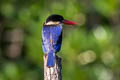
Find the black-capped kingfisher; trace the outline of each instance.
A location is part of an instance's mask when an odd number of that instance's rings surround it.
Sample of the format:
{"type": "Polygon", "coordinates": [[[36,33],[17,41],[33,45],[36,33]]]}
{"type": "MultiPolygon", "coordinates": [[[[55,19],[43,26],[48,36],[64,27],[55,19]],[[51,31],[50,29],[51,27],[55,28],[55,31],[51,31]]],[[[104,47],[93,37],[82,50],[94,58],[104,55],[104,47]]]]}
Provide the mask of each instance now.
{"type": "Polygon", "coordinates": [[[42,47],[44,54],[48,55],[47,66],[50,67],[54,67],[55,63],[55,57],[56,53],[60,51],[62,42],[62,24],[75,25],[76,25],[76,23],[65,19],[60,15],[54,14],[52,15],[50,15],[46,20],[43,26],[42,33],[42,47]]]}

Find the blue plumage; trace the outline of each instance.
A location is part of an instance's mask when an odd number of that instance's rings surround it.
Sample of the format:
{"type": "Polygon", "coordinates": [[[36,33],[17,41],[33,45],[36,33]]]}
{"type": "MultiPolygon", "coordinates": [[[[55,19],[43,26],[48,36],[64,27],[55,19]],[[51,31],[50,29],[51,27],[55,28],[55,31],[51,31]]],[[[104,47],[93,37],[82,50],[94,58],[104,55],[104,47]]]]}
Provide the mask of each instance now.
{"type": "Polygon", "coordinates": [[[45,26],[45,24],[42,30],[42,46],[44,54],[48,54],[48,59],[47,66],[50,67],[54,66],[55,62],[55,54],[60,50],[62,41],[62,28],[61,24],[57,24],[59,25],[53,25],[45,26]]]}
{"type": "Polygon", "coordinates": [[[55,62],[55,55],[54,51],[51,50],[48,54],[48,59],[47,66],[50,67],[54,66],[55,62]]]}

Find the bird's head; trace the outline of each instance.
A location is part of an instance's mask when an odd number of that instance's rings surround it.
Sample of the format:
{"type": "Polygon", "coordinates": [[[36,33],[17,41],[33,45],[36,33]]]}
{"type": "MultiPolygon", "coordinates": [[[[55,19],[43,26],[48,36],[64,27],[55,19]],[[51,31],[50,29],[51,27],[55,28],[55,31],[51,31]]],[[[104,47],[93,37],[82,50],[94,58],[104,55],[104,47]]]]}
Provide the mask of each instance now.
{"type": "Polygon", "coordinates": [[[47,19],[45,23],[45,25],[54,25],[63,24],[72,25],[76,25],[78,23],[75,23],[75,22],[64,19],[63,16],[55,14],[51,15],[47,18],[47,19]]]}

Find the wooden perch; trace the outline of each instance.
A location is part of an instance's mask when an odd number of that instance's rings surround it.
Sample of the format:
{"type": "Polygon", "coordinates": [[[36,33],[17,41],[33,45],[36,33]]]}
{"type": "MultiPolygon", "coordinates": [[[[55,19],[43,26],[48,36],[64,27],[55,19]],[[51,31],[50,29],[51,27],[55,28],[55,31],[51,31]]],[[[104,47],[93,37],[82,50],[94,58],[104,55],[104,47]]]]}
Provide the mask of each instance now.
{"type": "Polygon", "coordinates": [[[61,58],[56,55],[55,64],[55,66],[53,67],[48,67],[47,64],[48,55],[44,55],[44,80],[62,80],[62,76],[61,72],[62,68],[61,62],[61,58]]]}

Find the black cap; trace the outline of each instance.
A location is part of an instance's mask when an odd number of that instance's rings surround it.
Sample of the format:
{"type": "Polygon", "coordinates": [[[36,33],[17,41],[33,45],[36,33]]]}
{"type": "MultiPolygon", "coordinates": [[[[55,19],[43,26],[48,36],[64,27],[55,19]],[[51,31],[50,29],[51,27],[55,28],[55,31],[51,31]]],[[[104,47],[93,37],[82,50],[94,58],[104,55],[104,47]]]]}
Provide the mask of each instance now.
{"type": "Polygon", "coordinates": [[[54,22],[58,22],[56,21],[62,22],[64,19],[61,15],[53,14],[51,15],[47,18],[46,22],[53,21],[54,22]]]}

